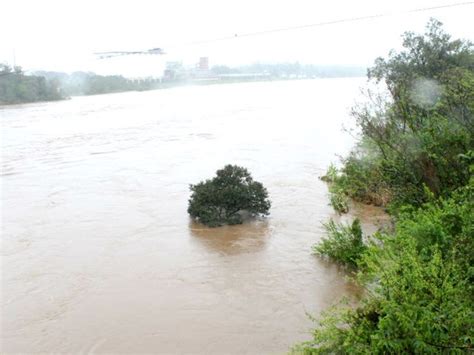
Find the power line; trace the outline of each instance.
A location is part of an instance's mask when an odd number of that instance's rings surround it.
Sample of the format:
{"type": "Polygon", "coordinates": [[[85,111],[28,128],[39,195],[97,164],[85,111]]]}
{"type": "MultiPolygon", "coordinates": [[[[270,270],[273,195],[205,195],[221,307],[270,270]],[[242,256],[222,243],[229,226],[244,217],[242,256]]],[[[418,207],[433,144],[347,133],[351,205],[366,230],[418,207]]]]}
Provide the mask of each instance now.
{"type": "MultiPolygon", "coordinates": [[[[175,45],[168,46],[165,48],[177,48],[211,43],[225,41],[235,39],[264,35],[281,32],[298,30],[316,27],[320,27],[345,23],[358,22],[366,20],[413,13],[424,12],[442,9],[464,6],[473,5],[474,1],[467,1],[452,4],[448,4],[414,9],[393,13],[385,13],[340,19],[296,26],[285,27],[239,34],[237,33],[231,36],[226,36],[218,38],[201,40],[175,45]]],[[[123,55],[148,54],[165,54],[162,48],[156,48],[145,51],[126,51],[104,52],[94,53],[101,58],[110,58],[123,55]]]]}
{"type": "Polygon", "coordinates": [[[469,2],[464,2],[428,7],[409,10],[397,13],[387,13],[348,18],[335,20],[302,25],[278,28],[260,31],[238,34],[237,33],[232,36],[225,36],[225,37],[196,41],[177,46],[173,46],[170,48],[175,47],[190,46],[202,44],[217,42],[246,37],[258,36],[263,35],[281,32],[297,30],[315,27],[319,27],[352,22],[357,22],[372,19],[412,13],[431,11],[441,9],[472,5],[474,4],[474,1],[467,1],[469,2]]]}

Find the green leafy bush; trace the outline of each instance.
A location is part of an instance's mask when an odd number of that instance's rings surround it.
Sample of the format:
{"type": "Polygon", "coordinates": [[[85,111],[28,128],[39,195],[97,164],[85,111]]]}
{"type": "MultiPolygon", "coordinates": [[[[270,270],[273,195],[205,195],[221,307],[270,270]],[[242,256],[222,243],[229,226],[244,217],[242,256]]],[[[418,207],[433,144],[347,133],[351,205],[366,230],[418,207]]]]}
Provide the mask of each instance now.
{"type": "Polygon", "coordinates": [[[340,214],[349,212],[348,198],[344,191],[341,189],[336,187],[332,187],[329,189],[330,193],[330,203],[333,208],[340,214]]]}
{"type": "Polygon", "coordinates": [[[384,82],[388,89],[388,100],[371,95],[369,103],[354,109],[354,115],[362,132],[362,141],[346,160],[333,184],[351,198],[366,202],[381,198],[382,205],[388,204],[396,222],[394,234],[376,234],[357,259],[352,255],[350,232],[330,224],[330,238],[317,247],[319,252],[339,260],[357,260],[359,282],[366,290],[364,297],[357,307],[333,308],[317,321],[312,340],[299,345],[293,350],[297,353],[312,354],[451,354],[472,353],[474,349],[474,184],[474,55],[472,43],[452,39],[442,31],[440,22],[433,20],[428,24],[426,35],[404,34],[404,51],[391,53],[388,59],[377,59],[375,67],[370,70],[370,78],[384,82]]]}
{"type": "Polygon", "coordinates": [[[340,223],[336,223],[332,220],[325,224],[324,224],[328,237],[321,240],[322,241],[313,247],[314,251],[318,254],[326,256],[347,266],[356,267],[359,260],[366,249],[366,247],[363,242],[362,231],[359,219],[355,219],[351,225],[344,225],[340,223]]]}
{"type": "MultiPolygon", "coordinates": [[[[358,263],[364,267],[359,279],[368,291],[358,308],[340,307],[331,308],[319,319],[313,332],[313,339],[296,347],[294,353],[310,354],[347,353],[353,354],[380,353],[411,353],[415,354],[438,353],[465,353],[474,350],[474,221],[472,214],[474,203],[474,183],[460,190],[451,198],[429,203],[420,208],[406,207],[400,214],[394,235],[376,235],[377,242],[370,244],[361,255],[358,263]]],[[[345,246],[351,243],[337,242],[324,249],[340,258],[347,258],[345,254],[333,252],[334,246],[345,246]]],[[[337,235],[337,239],[348,240],[337,235]]]]}
{"type": "Polygon", "coordinates": [[[384,206],[391,200],[390,191],[387,186],[380,177],[380,169],[372,164],[368,158],[354,152],[352,152],[350,156],[343,161],[343,167],[339,171],[332,163],[329,167],[326,174],[321,179],[329,184],[330,205],[340,214],[349,212],[349,200],[353,199],[357,201],[378,206],[384,206]]]}
{"type": "Polygon", "coordinates": [[[361,130],[362,138],[357,148],[345,159],[339,175],[334,184],[348,196],[358,201],[385,206],[391,204],[394,211],[401,206],[408,204],[420,206],[426,201],[425,186],[436,196],[447,196],[458,187],[467,184],[469,177],[469,163],[459,157],[474,149],[474,55],[472,42],[453,40],[442,29],[442,23],[431,19],[424,35],[416,35],[409,32],[404,35],[404,49],[398,53],[393,51],[387,59],[378,58],[373,68],[369,70],[369,79],[376,83],[383,82],[387,90],[387,94],[368,90],[367,101],[353,108],[352,114],[361,130]]]}
{"type": "Polygon", "coordinates": [[[254,216],[259,215],[268,215],[271,205],[267,191],[260,182],[254,181],[247,169],[233,165],[226,165],[223,169],[217,170],[215,178],[189,186],[192,193],[189,200],[188,213],[194,218],[202,223],[212,227],[220,226],[224,224],[238,224],[242,223],[242,217],[240,212],[244,211],[254,216]]]}
{"type": "Polygon", "coordinates": [[[335,165],[331,163],[327,170],[326,174],[325,175],[320,177],[321,180],[329,183],[333,183],[337,180],[338,176],[338,170],[335,165]]]}
{"type": "Polygon", "coordinates": [[[325,175],[321,177],[321,180],[327,182],[329,185],[329,189],[330,205],[340,214],[348,212],[349,208],[348,201],[348,197],[344,189],[340,185],[340,177],[338,169],[331,163],[325,175]]]}

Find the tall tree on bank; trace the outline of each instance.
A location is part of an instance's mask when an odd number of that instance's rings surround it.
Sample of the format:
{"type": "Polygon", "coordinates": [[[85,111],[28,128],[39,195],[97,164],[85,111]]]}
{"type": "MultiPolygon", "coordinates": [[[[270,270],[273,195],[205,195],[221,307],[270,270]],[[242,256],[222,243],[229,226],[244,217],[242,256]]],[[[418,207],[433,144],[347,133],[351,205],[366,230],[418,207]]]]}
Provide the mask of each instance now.
{"type": "Polygon", "coordinates": [[[474,56],[472,43],[450,38],[442,29],[440,21],[431,20],[424,35],[404,34],[404,51],[390,53],[388,59],[377,59],[374,67],[369,72],[369,79],[386,84],[388,93],[386,97],[368,92],[370,101],[353,109],[353,113],[361,130],[361,142],[344,162],[339,174],[331,167],[326,178],[332,184],[331,193],[343,194],[361,201],[389,205],[395,224],[394,231],[361,238],[346,227],[333,225],[327,238],[315,249],[320,253],[344,264],[357,264],[358,279],[366,293],[357,307],[333,307],[318,322],[311,340],[294,348],[296,353],[313,354],[450,354],[472,353],[474,347],[474,176],[473,121],[474,103],[474,56]]]}
{"type": "Polygon", "coordinates": [[[456,187],[467,184],[469,177],[469,161],[461,157],[474,147],[474,55],[472,42],[453,39],[442,30],[442,23],[431,19],[423,36],[408,32],[403,37],[403,50],[398,53],[392,51],[387,59],[377,58],[375,65],[368,73],[369,79],[376,83],[384,82],[387,90],[385,95],[368,90],[368,101],[355,107],[352,112],[363,135],[359,145],[346,160],[338,184],[348,196],[360,201],[384,205],[391,202],[395,207],[407,203],[421,204],[426,201],[426,188],[436,196],[445,196],[456,187]]]}

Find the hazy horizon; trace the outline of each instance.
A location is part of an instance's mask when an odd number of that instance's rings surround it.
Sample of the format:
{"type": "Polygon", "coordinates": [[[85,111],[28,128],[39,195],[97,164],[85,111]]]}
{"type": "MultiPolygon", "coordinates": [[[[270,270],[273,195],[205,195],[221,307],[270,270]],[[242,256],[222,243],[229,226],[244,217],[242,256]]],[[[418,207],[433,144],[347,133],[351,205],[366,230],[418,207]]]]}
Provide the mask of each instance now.
{"type": "Polygon", "coordinates": [[[0,33],[8,34],[0,43],[0,62],[22,66],[27,71],[41,70],[66,72],[91,71],[100,74],[121,74],[127,76],[155,76],[162,72],[167,61],[181,61],[186,65],[193,65],[203,56],[209,57],[210,65],[222,65],[235,66],[254,63],[297,62],[304,64],[354,66],[369,67],[378,56],[386,56],[391,49],[399,49],[401,45],[401,34],[406,31],[422,32],[429,18],[433,17],[444,23],[445,30],[454,37],[472,39],[474,34],[471,24],[471,6],[462,6],[407,13],[412,10],[459,3],[455,1],[430,0],[402,1],[394,4],[371,0],[353,2],[338,0],[325,5],[306,0],[299,0],[291,3],[280,1],[263,1],[256,3],[246,0],[233,4],[203,0],[199,2],[173,1],[154,2],[144,0],[132,1],[67,1],[47,0],[39,2],[23,0],[7,0],[2,3],[0,33]],[[152,55],[128,56],[105,59],[97,59],[93,52],[146,50],[157,47],[163,48],[167,54],[160,56],[152,55]],[[390,16],[295,30],[287,30],[261,35],[245,36],[251,33],[381,14],[391,14],[390,16]]]}
{"type": "MultiPolygon", "coordinates": [[[[220,66],[227,67],[234,70],[247,69],[255,65],[269,66],[276,65],[274,66],[289,64],[299,64],[302,66],[312,66],[329,71],[333,69],[367,70],[369,66],[345,64],[340,64],[336,65],[332,64],[326,64],[304,63],[302,61],[288,62],[261,62],[257,61],[252,63],[239,65],[228,65],[225,63],[214,63],[210,65],[210,69],[220,66]]],[[[22,68],[27,75],[33,75],[41,73],[51,73],[72,75],[76,73],[85,73],[99,75],[114,75],[113,73],[109,74],[98,73],[91,70],[81,70],[81,69],[69,71],[51,70],[42,69],[40,68],[32,70],[26,70],[22,68]]],[[[195,64],[188,64],[183,67],[187,70],[190,70],[196,67],[195,64]]],[[[164,72],[159,72],[148,77],[162,77],[164,72]]],[[[117,73],[116,75],[133,78],[134,77],[126,74],[117,73]]],[[[166,69],[164,65],[162,69],[166,69]]]]}

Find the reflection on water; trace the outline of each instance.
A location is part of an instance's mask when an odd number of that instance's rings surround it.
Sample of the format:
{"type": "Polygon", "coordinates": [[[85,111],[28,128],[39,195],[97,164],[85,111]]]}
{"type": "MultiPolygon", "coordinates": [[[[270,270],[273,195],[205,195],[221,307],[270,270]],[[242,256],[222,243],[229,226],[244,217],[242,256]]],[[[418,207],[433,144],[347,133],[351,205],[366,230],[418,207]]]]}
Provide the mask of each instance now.
{"type": "Polygon", "coordinates": [[[192,236],[192,241],[208,249],[209,251],[218,253],[222,255],[231,255],[243,253],[251,253],[261,251],[265,246],[268,240],[271,236],[271,231],[268,220],[247,221],[245,224],[230,226],[225,226],[217,228],[210,228],[194,221],[189,222],[189,229],[192,236]]]}
{"type": "MultiPolygon", "coordinates": [[[[285,353],[292,344],[309,338],[308,330],[312,325],[305,312],[317,314],[344,296],[357,297],[357,289],[338,266],[311,255],[311,246],[325,233],[321,223],[336,216],[328,204],[327,186],[317,178],[325,172],[327,166],[352,145],[352,138],[341,131],[342,122],[348,127],[347,113],[364,79],[317,80],[188,87],[167,90],[76,98],[62,102],[25,105],[0,109],[2,161],[2,311],[1,349],[4,353],[33,352],[77,353],[82,352],[113,353],[195,353],[208,354],[285,353]],[[235,226],[210,229],[189,221],[186,211],[190,184],[213,176],[216,170],[229,163],[246,166],[267,188],[272,202],[271,217],[235,226]]],[[[379,209],[362,216],[370,222],[379,209]]]]}

